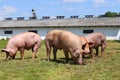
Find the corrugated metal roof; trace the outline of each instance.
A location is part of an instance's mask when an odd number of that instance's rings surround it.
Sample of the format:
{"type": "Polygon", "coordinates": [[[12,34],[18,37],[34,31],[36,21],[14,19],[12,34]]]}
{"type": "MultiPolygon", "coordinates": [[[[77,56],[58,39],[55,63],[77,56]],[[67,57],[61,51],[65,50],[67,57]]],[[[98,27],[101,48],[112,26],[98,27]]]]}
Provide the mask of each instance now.
{"type": "Polygon", "coordinates": [[[66,26],[73,27],[82,27],[87,26],[92,27],[96,26],[94,27],[101,26],[113,26],[113,27],[115,26],[120,27],[120,18],[78,18],[76,19],[67,18],[63,19],[43,19],[29,20],[6,20],[0,21],[0,27],[3,28],[12,27],[10,28],[14,27],[12,28],[17,27],[68,27],[66,26]]]}

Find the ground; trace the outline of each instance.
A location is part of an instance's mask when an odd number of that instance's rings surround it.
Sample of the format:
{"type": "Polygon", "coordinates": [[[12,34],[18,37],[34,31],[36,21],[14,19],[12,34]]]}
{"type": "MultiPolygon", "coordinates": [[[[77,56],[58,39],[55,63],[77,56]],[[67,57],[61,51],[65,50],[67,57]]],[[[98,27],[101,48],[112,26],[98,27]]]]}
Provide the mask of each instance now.
{"type": "MultiPolygon", "coordinates": [[[[1,52],[0,57],[0,80],[120,80],[120,42],[118,41],[107,41],[107,46],[103,55],[103,57],[95,57],[95,59],[94,63],[91,62],[91,58],[85,58],[84,60],[86,64],[87,65],[76,65],[71,59],[68,64],[63,63],[65,62],[64,56],[62,51],[58,51],[57,58],[58,56],[58,62],[53,61],[53,56],[51,53],[51,61],[46,61],[46,51],[44,43],[44,41],[43,40],[42,45],[37,54],[37,58],[33,60],[31,59],[32,55],[32,51],[25,51],[25,59],[23,60],[20,59],[20,56],[19,51],[17,54],[15,60],[13,60],[5,61],[5,53],[1,52]]],[[[6,46],[7,40],[0,40],[0,50],[6,46]]]]}

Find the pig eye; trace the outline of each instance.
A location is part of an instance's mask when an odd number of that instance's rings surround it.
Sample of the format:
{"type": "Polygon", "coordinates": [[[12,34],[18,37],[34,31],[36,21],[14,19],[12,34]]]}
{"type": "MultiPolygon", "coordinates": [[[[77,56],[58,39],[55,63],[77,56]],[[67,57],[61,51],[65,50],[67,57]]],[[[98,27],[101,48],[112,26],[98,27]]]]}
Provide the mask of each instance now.
{"type": "Polygon", "coordinates": [[[85,45],[82,45],[82,49],[84,50],[85,49],[85,45]]]}

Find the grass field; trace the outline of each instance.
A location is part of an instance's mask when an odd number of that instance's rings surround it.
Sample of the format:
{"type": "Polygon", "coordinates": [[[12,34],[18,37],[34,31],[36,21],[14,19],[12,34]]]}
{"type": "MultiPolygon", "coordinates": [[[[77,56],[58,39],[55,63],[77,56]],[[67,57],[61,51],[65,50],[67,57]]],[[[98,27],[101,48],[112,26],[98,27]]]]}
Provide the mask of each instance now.
{"type": "MultiPolygon", "coordinates": [[[[29,51],[25,51],[25,58],[24,60],[20,60],[20,56],[19,52],[17,53],[16,58],[15,60],[11,60],[7,61],[4,60],[6,55],[4,54],[6,53],[0,52],[0,80],[120,80],[120,42],[116,41],[108,41],[107,43],[107,47],[105,50],[104,57],[100,58],[101,57],[95,57],[95,59],[94,63],[91,63],[91,59],[89,58],[85,58],[84,60],[86,64],[87,65],[76,65],[71,59],[68,64],[64,64],[65,59],[62,51],[58,51],[58,62],[56,62],[52,61],[52,57],[53,55],[51,53],[51,60],[50,62],[46,61],[46,52],[44,42],[42,42],[42,45],[37,54],[37,58],[33,60],[31,58],[32,54],[31,50],[29,51]]],[[[0,43],[0,50],[5,47],[5,46],[7,42],[6,40],[1,40],[0,43]]]]}

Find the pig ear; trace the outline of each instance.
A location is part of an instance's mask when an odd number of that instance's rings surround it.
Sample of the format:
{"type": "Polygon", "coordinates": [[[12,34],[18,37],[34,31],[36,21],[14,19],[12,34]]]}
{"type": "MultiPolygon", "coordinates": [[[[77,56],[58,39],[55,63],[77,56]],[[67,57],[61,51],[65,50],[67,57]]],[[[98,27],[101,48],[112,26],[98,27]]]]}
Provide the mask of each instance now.
{"type": "Polygon", "coordinates": [[[84,45],[88,42],[82,40],[81,43],[82,41],[82,45],[84,45]]]}
{"type": "Polygon", "coordinates": [[[82,42],[82,45],[85,45],[86,43],[87,42],[82,42]]]}
{"type": "Polygon", "coordinates": [[[10,50],[9,50],[5,48],[6,49],[2,49],[1,52],[8,52],[9,54],[10,50]]]}

